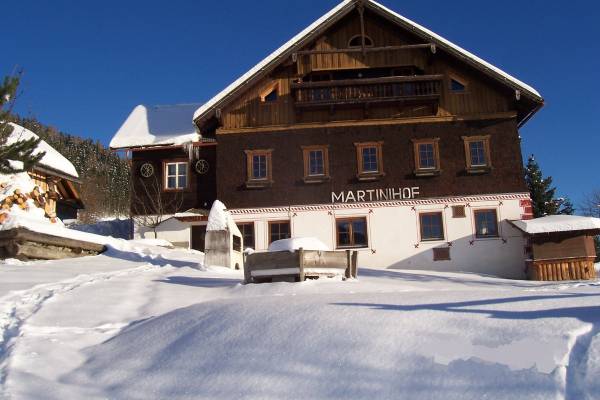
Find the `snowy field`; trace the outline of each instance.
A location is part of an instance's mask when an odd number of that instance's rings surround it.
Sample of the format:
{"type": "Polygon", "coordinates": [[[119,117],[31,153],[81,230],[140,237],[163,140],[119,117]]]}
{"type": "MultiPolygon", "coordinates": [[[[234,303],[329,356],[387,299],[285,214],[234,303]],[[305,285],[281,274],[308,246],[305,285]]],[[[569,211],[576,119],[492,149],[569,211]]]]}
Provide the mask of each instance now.
{"type": "Polygon", "coordinates": [[[464,274],[359,269],[359,280],[350,282],[322,281],[241,286],[242,273],[219,269],[201,270],[202,255],[155,248],[133,253],[111,250],[105,255],[69,261],[0,264],[0,398],[22,399],[458,399],[600,399],[600,284],[596,282],[555,284],[514,281],[464,274]]]}

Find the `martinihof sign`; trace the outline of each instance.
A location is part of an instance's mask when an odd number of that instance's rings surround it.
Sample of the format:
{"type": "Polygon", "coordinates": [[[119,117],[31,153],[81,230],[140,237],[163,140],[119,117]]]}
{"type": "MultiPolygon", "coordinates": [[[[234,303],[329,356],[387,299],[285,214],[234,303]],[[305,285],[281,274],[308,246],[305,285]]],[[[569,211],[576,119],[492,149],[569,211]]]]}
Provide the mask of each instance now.
{"type": "Polygon", "coordinates": [[[337,193],[333,192],[331,194],[331,199],[332,203],[343,203],[362,202],[385,201],[410,199],[414,199],[420,195],[420,187],[410,187],[408,188],[398,188],[376,189],[350,191],[337,193]]]}

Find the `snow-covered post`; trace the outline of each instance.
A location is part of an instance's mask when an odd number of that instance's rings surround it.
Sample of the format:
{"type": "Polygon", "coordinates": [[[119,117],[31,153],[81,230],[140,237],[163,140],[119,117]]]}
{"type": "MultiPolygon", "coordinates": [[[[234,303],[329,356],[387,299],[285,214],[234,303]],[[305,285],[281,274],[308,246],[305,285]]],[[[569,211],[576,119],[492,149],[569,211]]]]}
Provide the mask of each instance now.
{"type": "Polygon", "coordinates": [[[205,266],[222,266],[234,269],[239,269],[243,268],[243,237],[237,226],[223,203],[217,199],[213,204],[209,215],[205,240],[205,266]]]}

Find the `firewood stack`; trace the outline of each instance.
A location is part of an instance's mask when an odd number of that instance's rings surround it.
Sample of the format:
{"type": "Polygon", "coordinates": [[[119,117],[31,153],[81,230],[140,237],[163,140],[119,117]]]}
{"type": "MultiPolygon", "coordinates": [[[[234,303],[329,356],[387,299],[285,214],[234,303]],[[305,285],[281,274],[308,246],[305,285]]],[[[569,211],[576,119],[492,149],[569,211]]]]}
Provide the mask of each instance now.
{"type": "MultiPolygon", "coordinates": [[[[44,209],[46,218],[49,218],[52,223],[56,223],[56,215],[52,208],[49,200],[58,200],[58,194],[53,189],[43,193],[37,185],[30,193],[23,193],[20,189],[16,189],[13,193],[0,202],[0,225],[7,217],[7,212],[16,204],[21,210],[26,210],[30,207],[26,200],[32,199],[37,208],[44,209]]],[[[0,183],[0,189],[5,189],[7,185],[6,183],[0,183]]]]}

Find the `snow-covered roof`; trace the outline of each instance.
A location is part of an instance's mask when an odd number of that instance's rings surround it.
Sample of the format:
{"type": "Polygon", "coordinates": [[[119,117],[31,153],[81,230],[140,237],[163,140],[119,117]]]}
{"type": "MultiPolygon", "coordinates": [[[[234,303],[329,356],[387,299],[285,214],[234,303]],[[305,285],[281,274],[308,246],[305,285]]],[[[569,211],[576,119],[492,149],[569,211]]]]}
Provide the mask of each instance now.
{"type": "Polygon", "coordinates": [[[115,149],[164,145],[179,145],[200,140],[200,136],[196,131],[192,119],[193,113],[201,104],[184,104],[180,105],[150,106],[138,105],[131,113],[110,142],[110,148],[115,149]]]}
{"type": "Polygon", "coordinates": [[[598,218],[566,215],[554,215],[530,220],[524,220],[512,221],[512,224],[524,232],[531,234],[553,233],[562,232],[596,230],[600,230],[600,219],[598,218]]]}
{"type": "MultiPolygon", "coordinates": [[[[78,180],[79,176],[78,173],[73,164],[65,157],[43,140],[41,140],[33,154],[46,153],[40,161],[38,165],[63,174],[78,180]]],[[[19,125],[12,123],[8,123],[13,127],[13,131],[7,140],[7,144],[9,144],[33,138],[40,138],[35,133],[19,125]]]]}
{"type": "MultiPolygon", "coordinates": [[[[233,94],[235,90],[249,81],[262,71],[272,66],[285,55],[302,46],[315,31],[320,30],[334,22],[351,11],[359,0],[344,0],[331,10],[272,53],[243,75],[219,93],[196,110],[194,114],[194,120],[202,117],[225,99],[233,94]]],[[[412,32],[461,57],[506,83],[508,83],[522,91],[529,94],[538,101],[543,101],[539,92],[532,87],[519,80],[468,51],[409,19],[372,0],[364,0],[363,4],[400,24],[408,27],[412,32]]]]}

